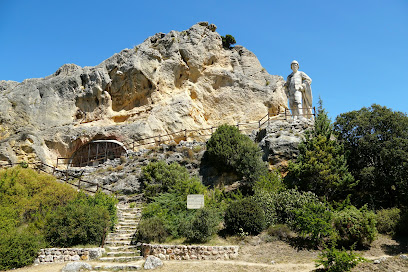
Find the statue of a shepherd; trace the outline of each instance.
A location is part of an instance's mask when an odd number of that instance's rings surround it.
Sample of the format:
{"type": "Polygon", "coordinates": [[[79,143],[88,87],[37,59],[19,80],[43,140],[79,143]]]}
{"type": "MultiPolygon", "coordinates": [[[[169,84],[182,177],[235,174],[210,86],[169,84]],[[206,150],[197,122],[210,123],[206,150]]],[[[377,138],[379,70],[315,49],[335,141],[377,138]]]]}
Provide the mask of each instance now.
{"type": "Polygon", "coordinates": [[[307,118],[312,118],[312,96],[311,85],[310,87],[312,81],[310,77],[302,71],[298,71],[299,67],[299,63],[295,60],[291,64],[291,68],[293,72],[287,77],[287,80],[284,86],[286,87],[286,92],[289,99],[289,106],[292,112],[292,115],[295,119],[299,116],[304,116],[307,118]]]}

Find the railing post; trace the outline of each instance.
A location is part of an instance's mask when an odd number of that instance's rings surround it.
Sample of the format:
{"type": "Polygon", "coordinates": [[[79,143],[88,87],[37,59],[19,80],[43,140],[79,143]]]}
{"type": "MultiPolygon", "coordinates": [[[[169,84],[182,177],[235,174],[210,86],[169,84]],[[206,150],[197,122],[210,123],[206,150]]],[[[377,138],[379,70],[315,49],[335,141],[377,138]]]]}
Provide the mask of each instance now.
{"type": "Polygon", "coordinates": [[[81,189],[81,177],[78,181],[78,189],[81,189]]]}
{"type": "Polygon", "coordinates": [[[184,133],[185,141],[187,141],[187,129],[184,129],[184,133]]]}

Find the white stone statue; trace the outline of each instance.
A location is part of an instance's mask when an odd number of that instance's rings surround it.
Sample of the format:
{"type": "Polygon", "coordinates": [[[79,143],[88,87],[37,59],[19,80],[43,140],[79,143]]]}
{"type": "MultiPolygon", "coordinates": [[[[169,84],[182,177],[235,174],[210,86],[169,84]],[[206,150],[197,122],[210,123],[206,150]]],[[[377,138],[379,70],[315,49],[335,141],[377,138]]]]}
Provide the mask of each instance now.
{"type": "Polygon", "coordinates": [[[297,117],[302,116],[309,118],[312,118],[312,94],[310,85],[312,81],[310,77],[302,71],[298,71],[299,67],[299,63],[295,60],[291,64],[291,68],[293,72],[287,77],[287,80],[284,86],[286,90],[286,93],[289,99],[289,106],[292,112],[293,119],[297,119],[297,117]]]}

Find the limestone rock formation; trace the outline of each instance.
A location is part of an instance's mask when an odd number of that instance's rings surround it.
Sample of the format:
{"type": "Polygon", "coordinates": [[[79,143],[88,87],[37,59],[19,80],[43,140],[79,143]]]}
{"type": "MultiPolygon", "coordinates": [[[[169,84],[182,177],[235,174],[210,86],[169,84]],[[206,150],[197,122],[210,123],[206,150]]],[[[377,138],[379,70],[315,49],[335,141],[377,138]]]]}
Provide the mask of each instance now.
{"type": "Polygon", "coordinates": [[[263,160],[268,161],[269,165],[282,168],[283,171],[290,160],[296,159],[299,154],[298,145],[304,139],[306,131],[313,129],[314,121],[310,119],[303,118],[292,121],[276,121],[272,122],[263,130],[259,132],[257,136],[259,143],[259,145],[263,151],[263,160]]]}
{"type": "Polygon", "coordinates": [[[150,37],[134,48],[121,51],[94,67],[80,67],[74,64],[65,64],[53,74],[44,78],[25,80],[21,83],[9,81],[0,81],[0,161],[16,162],[40,160],[54,165],[57,157],[69,157],[83,144],[94,139],[114,139],[125,142],[143,137],[169,133],[185,129],[194,129],[214,126],[225,123],[257,121],[268,112],[275,114],[287,106],[287,99],[283,89],[284,81],[282,77],[268,74],[253,53],[240,45],[230,49],[223,48],[221,36],[217,33],[214,25],[201,22],[182,32],[172,31],[166,34],[158,33],[150,37]]]}

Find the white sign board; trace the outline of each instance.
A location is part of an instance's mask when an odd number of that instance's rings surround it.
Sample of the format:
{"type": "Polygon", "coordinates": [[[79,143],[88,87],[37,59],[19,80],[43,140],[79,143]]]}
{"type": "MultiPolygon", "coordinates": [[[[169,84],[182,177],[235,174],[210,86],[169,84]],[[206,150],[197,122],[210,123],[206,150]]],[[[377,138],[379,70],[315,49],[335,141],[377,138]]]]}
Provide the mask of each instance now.
{"type": "Polygon", "coordinates": [[[204,195],[200,194],[191,194],[187,196],[187,209],[199,209],[204,207],[204,195]]]}

